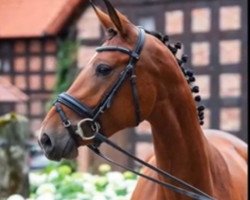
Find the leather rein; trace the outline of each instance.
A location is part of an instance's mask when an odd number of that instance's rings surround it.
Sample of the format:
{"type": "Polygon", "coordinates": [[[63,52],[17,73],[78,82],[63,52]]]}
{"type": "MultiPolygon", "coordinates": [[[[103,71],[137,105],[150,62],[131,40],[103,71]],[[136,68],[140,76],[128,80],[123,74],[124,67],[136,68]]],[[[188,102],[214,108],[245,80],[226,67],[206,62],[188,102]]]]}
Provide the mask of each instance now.
{"type": "Polygon", "coordinates": [[[145,40],[145,30],[139,27],[139,34],[135,48],[132,50],[123,47],[115,46],[101,46],[96,49],[97,52],[114,51],[118,51],[126,54],[130,57],[129,62],[125,68],[120,74],[118,78],[111,88],[96,107],[92,109],[72,96],[66,93],[61,93],[57,98],[54,103],[55,108],[64,126],[72,136],[80,136],[82,140],[89,141],[90,139],[93,144],[87,145],[90,150],[107,161],[136,174],[175,192],[198,200],[214,200],[214,198],[180,179],[148,163],[147,163],[133,155],[111,141],[100,131],[101,127],[98,121],[99,116],[109,108],[115,95],[126,80],[130,78],[136,118],[136,126],[140,123],[141,119],[140,114],[140,107],[136,83],[135,65],[139,59],[145,40]],[[179,187],[151,177],[136,171],[131,168],[125,166],[115,162],[100,152],[99,147],[103,142],[146,167],[147,167],[163,177],[174,181],[184,188],[179,187]],[[67,107],[84,119],[78,122],[77,126],[73,126],[71,122],[66,115],[61,105],[63,105],[67,107]]]}

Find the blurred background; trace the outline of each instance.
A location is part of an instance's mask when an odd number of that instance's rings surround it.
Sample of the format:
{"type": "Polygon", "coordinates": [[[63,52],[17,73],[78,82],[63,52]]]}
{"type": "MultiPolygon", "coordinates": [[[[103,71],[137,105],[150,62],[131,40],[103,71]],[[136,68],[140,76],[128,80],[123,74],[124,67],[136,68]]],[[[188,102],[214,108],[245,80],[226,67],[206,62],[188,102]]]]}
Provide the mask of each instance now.
{"type": "MultiPolygon", "coordinates": [[[[43,155],[37,144],[36,137],[43,118],[50,107],[53,100],[58,93],[65,91],[74,79],[77,73],[89,60],[103,40],[104,32],[93,10],[85,0],[1,0],[0,7],[0,156],[0,171],[6,172],[8,166],[1,165],[8,159],[3,152],[10,152],[11,162],[14,153],[23,150],[23,154],[17,155],[24,161],[17,169],[21,168],[25,177],[32,170],[39,169],[47,166],[49,162],[43,155]],[[17,149],[13,150],[14,145],[17,149]]],[[[170,43],[181,42],[184,46],[178,54],[186,53],[189,57],[187,66],[194,70],[202,99],[206,107],[204,128],[212,128],[228,131],[247,142],[247,121],[247,103],[248,99],[247,82],[248,53],[247,38],[247,0],[184,0],[180,1],[166,0],[117,0],[111,2],[134,23],[150,30],[154,30],[170,36],[170,43]]],[[[111,139],[131,152],[142,158],[147,158],[153,151],[150,126],[147,122],[142,122],[138,127],[121,131],[111,139]]],[[[81,147],[79,156],[76,160],[78,171],[95,171],[103,161],[91,154],[85,147],[81,147]]],[[[118,161],[136,167],[132,160],[122,157],[103,145],[102,150],[118,161]]],[[[96,1],[96,4],[102,7],[101,1],[96,1]]],[[[23,182],[27,181],[24,177],[23,182]]]]}

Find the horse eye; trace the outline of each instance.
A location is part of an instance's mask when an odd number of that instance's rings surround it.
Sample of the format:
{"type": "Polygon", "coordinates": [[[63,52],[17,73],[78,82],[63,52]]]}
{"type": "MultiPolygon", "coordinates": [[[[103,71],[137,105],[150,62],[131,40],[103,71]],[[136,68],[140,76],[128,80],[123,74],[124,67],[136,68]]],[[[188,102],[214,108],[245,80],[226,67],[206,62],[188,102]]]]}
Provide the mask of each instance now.
{"type": "Polygon", "coordinates": [[[96,74],[98,75],[105,76],[109,75],[112,70],[110,67],[110,66],[103,64],[101,64],[97,66],[96,70],[96,74]]]}

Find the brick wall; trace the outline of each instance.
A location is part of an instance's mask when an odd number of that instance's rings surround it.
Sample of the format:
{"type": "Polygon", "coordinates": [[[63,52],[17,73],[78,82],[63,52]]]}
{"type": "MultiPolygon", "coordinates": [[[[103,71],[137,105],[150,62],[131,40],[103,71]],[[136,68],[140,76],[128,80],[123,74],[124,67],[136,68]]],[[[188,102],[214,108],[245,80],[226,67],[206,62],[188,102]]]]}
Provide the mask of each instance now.
{"type": "Polygon", "coordinates": [[[0,41],[0,60],[2,61],[2,65],[0,69],[0,75],[8,80],[14,85],[20,89],[29,96],[29,101],[24,103],[19,103],[15,105],[15,110],[20,114],[24,115],[30,119],[30,128],[32,133],[34,133],[40,128],[41,122],[45,114],[45,105],[50,96],[54,86],[55,81],[56,59],[55,55],[57,50],[56,44],[54,39],[21,39],[19,40],[10,40],[0,41]]]}
{"type": "Polygon", "coordinates": [[[82,44],[80,47],[78,54],[78,67],[80,68],[87,64],[92,56],[93,56],[95,52],[95,48],[101,44],[101,27],[99,21],[96,16],[92,8],[87,8],[87,9],[82,15],[79,20],[77,24],[77,29],[78,35],[77,33],[77,38],[82,44]]]}

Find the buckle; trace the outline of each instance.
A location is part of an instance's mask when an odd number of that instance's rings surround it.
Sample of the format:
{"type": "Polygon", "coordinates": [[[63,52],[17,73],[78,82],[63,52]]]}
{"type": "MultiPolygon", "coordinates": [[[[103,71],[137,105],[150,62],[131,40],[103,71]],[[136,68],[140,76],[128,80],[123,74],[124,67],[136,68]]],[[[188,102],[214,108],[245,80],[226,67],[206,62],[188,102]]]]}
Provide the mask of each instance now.
{"type": "Polygon", "coordinates": [[[136,52],[134,51],[132,52],[131,53],[131,57],[132,57],[137,60],[139,60],[140,55],[136,52]]]}
{"type": "Polygon", "coordinates": [[[68,120],[67,120],[63,122],[64,127],[67,128],[71,126],[71,122],[68,120]]]}
{"type": "Polygon", "coordinates": [[[90,140],[94,139],[96,135],[99,131],[100,127],[99,123],[95,122],[93,119],[89,118],[86,118],[84,119],[79,122],[78,121],[76,132],[83,140],[90,140]]]}

